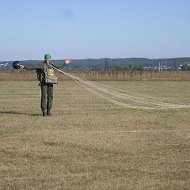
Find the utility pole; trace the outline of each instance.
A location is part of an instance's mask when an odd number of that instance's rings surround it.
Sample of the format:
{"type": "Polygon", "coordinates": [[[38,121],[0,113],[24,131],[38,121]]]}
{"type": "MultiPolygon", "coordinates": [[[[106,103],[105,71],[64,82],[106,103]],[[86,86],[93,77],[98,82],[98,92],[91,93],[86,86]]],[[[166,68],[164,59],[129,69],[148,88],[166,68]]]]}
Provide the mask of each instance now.
{"type": "Polygon", "coordinates": [[[159,61],[159,65],[158,70],[161,71],[161,63],[159,61]]]}

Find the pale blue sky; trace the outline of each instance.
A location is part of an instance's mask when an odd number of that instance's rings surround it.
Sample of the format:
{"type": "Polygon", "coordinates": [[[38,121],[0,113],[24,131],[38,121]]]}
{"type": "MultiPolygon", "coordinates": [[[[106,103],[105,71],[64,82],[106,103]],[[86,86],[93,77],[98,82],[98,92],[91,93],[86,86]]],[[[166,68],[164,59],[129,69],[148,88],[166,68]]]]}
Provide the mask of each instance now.
{"type": "Polygon", "coordinates": [[[69,58],[73,59],[82,58],[103,58],[107,57],[112,58],[138,57],[155,58],[186,57],[190,57],[190,0],[30,0],[0,0],[0,19],[1,23],[0,40],[0,60],[14,60],[43,59],[44,53],[51,53],[53,59],[58,59],[69,58]]]}

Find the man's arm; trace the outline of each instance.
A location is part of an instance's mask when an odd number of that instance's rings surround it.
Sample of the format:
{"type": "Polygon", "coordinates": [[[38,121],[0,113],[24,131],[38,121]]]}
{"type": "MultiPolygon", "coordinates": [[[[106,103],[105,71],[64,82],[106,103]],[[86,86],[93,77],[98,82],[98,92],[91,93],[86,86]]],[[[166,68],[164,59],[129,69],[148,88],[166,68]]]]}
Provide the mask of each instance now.
{"type": "Polygon", "coordinates": [[[43,64],[34,64],[33,66],[27,67],[24,65],[23,65],[21,61],[14,61],[12,64],[13,68],[16,69],[21,69],[30,70],[43,69],[43,64]]]}
{"type": "Polygon", "coordinates": [[[56,67],[53,63],[52,65],[58,69],[64,68],[65,66],[71,64],[71,60],[70,59],[66,59],[65,61],[64,59],[64,63],[60,64],[57,66],[56,67]]]}

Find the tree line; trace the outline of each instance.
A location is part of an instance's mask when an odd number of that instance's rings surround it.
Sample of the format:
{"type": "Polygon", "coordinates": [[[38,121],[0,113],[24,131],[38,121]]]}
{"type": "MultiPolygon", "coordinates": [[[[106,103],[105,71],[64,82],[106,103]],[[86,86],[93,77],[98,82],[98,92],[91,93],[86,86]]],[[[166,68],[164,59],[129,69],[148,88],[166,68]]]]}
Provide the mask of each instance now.
{"type": "MultiPolygon", "coordinates": [[[[72,60],[72,64],[65,67],[66,70],[103,70],[101,69],[110,70],[108,69],[117,70],[168,70],[190,70],[190,58],[186,57],[187,58],[174,58],[158,59],[138,58],[117,58],[113,59],[109,58],[93,59],[74,59],[72,60]]],[[[35,64],[42,62],[42,60],[18,60],[20,61],[25,65],[28,67],[32,67],[35,64]]],[[[60,66],[63,64],[64,60],[65,59],[61,60],[53,60],[54,64],[60,66]]],[[[6,67],[6,69],[11,69],[12,67],[12,62],[14,61],[5,61],[0,64],[7,63],[9,64],[6,67]]]]}

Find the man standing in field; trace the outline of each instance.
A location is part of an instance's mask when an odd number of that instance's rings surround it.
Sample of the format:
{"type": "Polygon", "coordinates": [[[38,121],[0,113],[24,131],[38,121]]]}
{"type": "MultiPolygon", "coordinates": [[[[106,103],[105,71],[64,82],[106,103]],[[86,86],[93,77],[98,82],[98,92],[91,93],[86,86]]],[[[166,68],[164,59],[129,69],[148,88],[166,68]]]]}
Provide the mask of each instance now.
{"type": "MultiPolygon", "coordinates": [[[[31,68],[27,68],[17,62],[18,63],[14,62],[13,65],[13,66],[16,70],[17,69],[36,70],[38,80],[40,81],[41,93],[41,108],[43,116],[52,116],[51,109],[52,109],[53,99],[53,85],[58,83],[58,78],[55,76],[54,69],[52,66],[56,67],[51,61],[51,55],[49,54],[45,54],[43,63],[42,64],[38,64],[31,68]]],[[[65,60],[63,66],[61,67],[65,67],[64,66],[71,63],[71,61],[69,60],[65,60]]]]}
{"type": "MultiPolygon", "coordinates": [[[[53,65],[55,67],[51,61],[51,55],[49,54],[45,54],[44,57],[43,68],[37,70],[38,79],[40,80],[41,94],[41,108],[43,116],[52,116],[51,109],[52,109],[53,99],[53,85],[58,83],[58,79],[55,75],[54,70],[51,66],[53,65]]],[[[63,68],[66,64],[70,64],[70,60],[65,60],[64,63],[63,68]]]]}
{"type": "Polygon", "coordinates": [[[44,117],[45,116],[52,116],[51,111],[53,100],[53,84],[57,84],[58,81],[57,78],[54,73],[54,69],[49,65],[53,64],[51,62],[51,55],[49,54],[45,54],[44,59],[43,65],[43,69],[38,69],[37,72],[39,81],[40,79],[41,93],[41,109],[44,117]]]}

